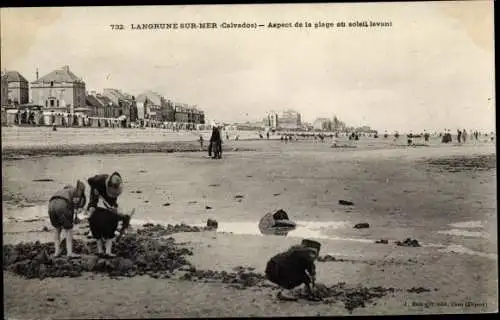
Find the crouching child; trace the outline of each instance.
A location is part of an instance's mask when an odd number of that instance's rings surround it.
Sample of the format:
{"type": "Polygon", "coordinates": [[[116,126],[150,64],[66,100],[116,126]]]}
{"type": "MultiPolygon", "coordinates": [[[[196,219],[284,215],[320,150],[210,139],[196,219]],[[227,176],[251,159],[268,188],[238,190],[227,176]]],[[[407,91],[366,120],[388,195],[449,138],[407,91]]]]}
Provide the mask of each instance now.
{"type": "MultiPolygon", "coordinates": [[[[285,251],[274,256],[268,261],[265,272],[268,280],[278,285],[283,289],[290,290],[304,284],[308,294],[311,299],[315,299],[313,290],[316,276],[316,268],[314,262],[318,256],[321,244],[315,241],[304,239],[300,245],[296,245],[285,251]]],[[[281,290],[278,294],[278,299],[293,300],[297,300],[290,293],[284,294],[281,290]]]]}
{"type": "Polygon", "coordinates": [[[65,232],[67,256],[70,257],[78,257],[73,252],[73,231],[74,223],[77,223],[78,219],[77,214],[80,209],[84,208],[86,202],[85,191],[85,185],[78,179],[76,187],[68,185],[54,194],[50,199],[48,205],[48,212],[51,224],[55,229],[55,251],[54,256],[56,257],[60,256],[61,252],[60,243],[61,245],[61,230],[65,232]]]}
{"type": "Polygon", "coordinates": [[[88,179],[90,190],[89,204],[87,208],[90,231],[92,235],[97,241],[97,250],[98,255],[104,254],[110,257],[115,256],[112,252],[112,246],[119,223],[122,222],[121,234],[129,227],[131,215],[123,214],[118,205],[117,201],[122,192],[122,178],[118,172],[115,172],[110,175],[106,174],[102,174],[96,175],[88,179]],[[105,244],[105,252],[103,252],[103,241],[105,244]]]}

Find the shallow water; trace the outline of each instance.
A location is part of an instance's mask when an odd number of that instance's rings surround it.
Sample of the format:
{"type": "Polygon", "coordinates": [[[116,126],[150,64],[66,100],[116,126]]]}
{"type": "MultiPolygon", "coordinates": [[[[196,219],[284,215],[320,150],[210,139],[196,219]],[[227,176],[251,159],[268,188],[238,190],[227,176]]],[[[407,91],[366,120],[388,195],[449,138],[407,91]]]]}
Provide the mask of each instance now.
{"type": "MultiPolygon", "coordinates": [[[[376,240],[385,239],[392,243],[398,240],[404,240],[404,234],[411,234],[415,232],[411,228],[396,230],[386,229],[378,230],[377,235],[384,234],[380,237],[374,236],[369,229],[365,229],[357,230],[352,228],[354,222],[350,221],[308,221],[298,220],[296,228],[281,236],[285,236],[300,239],[306,238],[315,239],[350,241],[360,243],[369,243],[373,244],[376,240]],[[346,237],[346,231],[351,235],[346,237]],[[344,231],[342,234],[337,231],[344,231]]],[[[420,245],[424,247],[434,247],[439,248],[441,252],[453,252],[461,254],[474,255],[493,259],[497,259],[497,253],[471,249],[463,244],[464,238],[480,238],[489,239],[494,235],[488,234],[485,230],[477,231],[469,231],[461,229],[439,230],[434,235],[444,234],[456,236],[453,241],[447,241],[443,238],[441,243],[431,242],[427,242],[423,239],[419,240],[420,245]]],[[[258,227],[259,221],[219,221],[217,232],[234,234],[239,235],[247,235],[264,236],[258,227]]],[[[50,222],[45,213],[47,209],[45,205],[15,209],[16,221],[30,221],[34,219],[39,219],[44,221],[48,226],[50,222]]],[[[147,223],[160,224],[164,225],[172,224],[187,223],[185,221],[142,219],[133,219],[132,225],[139,227],[147,223]]],[[[483,225],[481,221],[466,221],[449,224],[455,226],[461,226],[479,228],[483,225]]],[[[191,221],[190,224],[202,227],[206,223],[203,221],[191,221]]],[[[4,224],[10,222],[15,218],[9,217],[4,219],[4,224]]]]}

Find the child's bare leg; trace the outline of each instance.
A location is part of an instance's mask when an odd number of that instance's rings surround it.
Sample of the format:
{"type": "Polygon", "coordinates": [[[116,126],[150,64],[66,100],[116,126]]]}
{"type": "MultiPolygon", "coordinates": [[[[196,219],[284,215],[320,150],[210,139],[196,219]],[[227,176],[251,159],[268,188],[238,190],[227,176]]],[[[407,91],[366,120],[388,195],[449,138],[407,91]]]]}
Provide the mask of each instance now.
{"type": "Polygon", "coordinates": [[[112,254],[112,249],[113,239],[107,239],[106,238],[105,243],[106,252],[105,252],[107,256],[114,256],[116,255],[112,254]]]}
{"type": "Polygon", "coordinates": [[[72,250],[73,248],[73,230],[71,229],[66,229],[66,242],[67,256],[70,257],[76,257],[79,255],[74,254],[72,250]]]}
{"type": "Polygon", "coordinates": [[[102,239],[100,238],[98,239],[97,240],[97,252],[98,254],[102,254],[103,252],[103,246],[102,239]]]}
{"type": "Polygon", "coordinates": [[[55,231],[54,236],[55,251],[54,256],[56,257],[60,256],[61,253],[60,244],[61,228],[56,228],[55,231]]]}

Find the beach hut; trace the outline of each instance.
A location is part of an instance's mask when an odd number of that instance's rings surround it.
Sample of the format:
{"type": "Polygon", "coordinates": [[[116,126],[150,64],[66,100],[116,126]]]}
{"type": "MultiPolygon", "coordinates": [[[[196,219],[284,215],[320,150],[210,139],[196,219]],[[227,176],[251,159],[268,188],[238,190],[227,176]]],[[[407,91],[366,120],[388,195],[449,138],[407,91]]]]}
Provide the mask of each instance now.
{"type": "Polygon", "coordinates": [[[82,113],[75,113],[76,118],[76,122],[74,124],[75,126],[82,127],[84,126],[84,118],[82,113]]]}
{"type": "Polygon", "coordinates": [[[42,113],[42,121],[44,125],[51,125],[52,123],[52,113],[50,112],[46,112],[46,111],[42,113]]]}
{"type": "Polygon", "coordinates": [[[6,112],[7,124],[9,125],[13,125],[18,123],[16,123],[18,111],[17,109],[7,109],[6,112]]]}

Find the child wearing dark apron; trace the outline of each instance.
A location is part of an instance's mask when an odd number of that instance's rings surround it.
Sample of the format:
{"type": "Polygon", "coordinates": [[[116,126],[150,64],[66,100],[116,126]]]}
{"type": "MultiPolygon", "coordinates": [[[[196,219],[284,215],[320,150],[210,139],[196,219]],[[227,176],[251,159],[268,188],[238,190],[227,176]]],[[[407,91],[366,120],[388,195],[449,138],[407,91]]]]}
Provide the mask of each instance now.
{"type": "Polygon", "coordinates": [[[130,222],[130,216],[122,214],[119,209],[117,201],[122,192],[122,179],[118,171],[110,175],[106,174],[102,174],[96,175],[88,179],[90,190],[90,194],[88,207],[89,221],[89,225],[92,236],[97,240],[97,250],[99,255],[103,254],[103,240],[105,243],[105,254],[108,256],[115,256],[112,253],[112,245],[119,222],[122,221],[122,228],[126,229],[130,222]]]}

